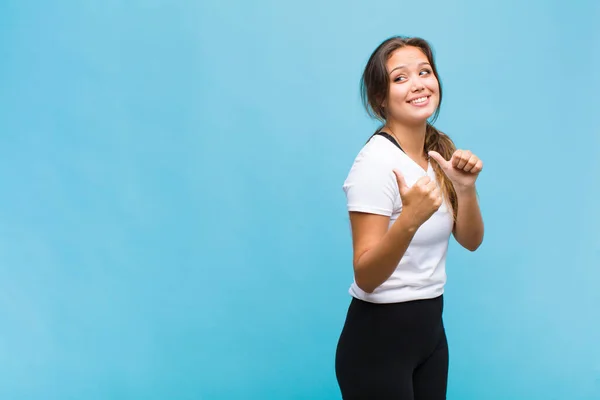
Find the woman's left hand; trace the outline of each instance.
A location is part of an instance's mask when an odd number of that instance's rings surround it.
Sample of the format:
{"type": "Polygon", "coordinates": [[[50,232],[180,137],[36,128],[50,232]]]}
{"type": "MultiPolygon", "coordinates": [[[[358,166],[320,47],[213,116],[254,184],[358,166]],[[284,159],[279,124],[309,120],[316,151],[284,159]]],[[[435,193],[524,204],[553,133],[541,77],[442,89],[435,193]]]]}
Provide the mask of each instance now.
{"type": "Polygon", "coordinates": [[[434,151],[429,152],[430,157],[436,161],[449,179],[451,180],[456,190],[468,189],[474,187],[477,178],[483,167],[483,162],[469,150],[456,150],[449,161],[447,161],[438,153],[434,151]]]}

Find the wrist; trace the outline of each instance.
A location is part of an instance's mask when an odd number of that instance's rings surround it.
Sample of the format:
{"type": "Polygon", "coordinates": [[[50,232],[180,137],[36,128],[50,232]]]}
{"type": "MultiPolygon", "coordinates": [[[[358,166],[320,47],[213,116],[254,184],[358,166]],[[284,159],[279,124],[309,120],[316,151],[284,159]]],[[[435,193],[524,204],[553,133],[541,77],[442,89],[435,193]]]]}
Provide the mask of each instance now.
{"type": "Polygon", "coordinates": [[[418,222],[418,218],[411,211],[410,207],[403,206],[401,213],[400,213],[396,222],[399,222],[402,227],[410,233],[415,233],[423,222],[418,222]]]}
{"type": "Polygon", "coordinates": [[[456,185],[454,186],[457,196],[463,196],[476,195],[476,188],[475,184],[471,185],[464,185],[466,186],[456,185]]]}

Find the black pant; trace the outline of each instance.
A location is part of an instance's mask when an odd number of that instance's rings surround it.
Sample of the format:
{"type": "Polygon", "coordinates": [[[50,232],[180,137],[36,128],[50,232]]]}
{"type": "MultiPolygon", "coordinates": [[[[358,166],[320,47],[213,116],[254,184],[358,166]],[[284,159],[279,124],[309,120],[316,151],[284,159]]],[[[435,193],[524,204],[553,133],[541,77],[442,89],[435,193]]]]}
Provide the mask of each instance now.
{"type": "Polygon", "coordinates": [[[349,307],[345,323],[337,347],[335,363],[337,380],[344,400],[355,399],[442,400],[446,398],[448,367],[448,350],[445,331],[442,318],[443,306],[443,295],[433,299],[387,304],[375,304],[353,298],[349,307]]]}

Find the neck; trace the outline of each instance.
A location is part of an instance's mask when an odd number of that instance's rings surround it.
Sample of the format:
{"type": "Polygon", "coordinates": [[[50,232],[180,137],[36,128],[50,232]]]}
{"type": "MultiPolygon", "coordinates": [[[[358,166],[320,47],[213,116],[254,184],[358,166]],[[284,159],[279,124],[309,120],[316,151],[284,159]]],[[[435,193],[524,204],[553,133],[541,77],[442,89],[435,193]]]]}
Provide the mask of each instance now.
{"type": "Polygon", "coordinates": [[[389,130],[399,143],[402,148],[411,158],[418,159],[426,158],[424,153],[424,149],[426,130],[426,123],[413,126],[407,126],[406,124],[402,124],[392,120],[388,120],[384,128],[385,129],[389,130]]]}

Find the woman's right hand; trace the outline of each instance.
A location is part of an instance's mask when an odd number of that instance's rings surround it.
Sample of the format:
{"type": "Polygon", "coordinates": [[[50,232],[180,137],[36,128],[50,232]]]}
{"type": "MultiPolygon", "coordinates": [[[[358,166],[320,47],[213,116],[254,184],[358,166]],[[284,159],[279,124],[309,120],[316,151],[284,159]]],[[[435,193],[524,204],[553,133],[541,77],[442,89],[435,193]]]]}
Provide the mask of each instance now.
{"type": "Polygon", "coordinates": [[[413,186],[409,188],[406,183],[403,175],[397,170],[393,170],[396,178],[402,203],[402,213],[407,213],[418,227],[425,222],[438,210],[442,203],[442,197],[440,189],[437,186],[435,181],[428,176],[421,177],[413,186]]]}

